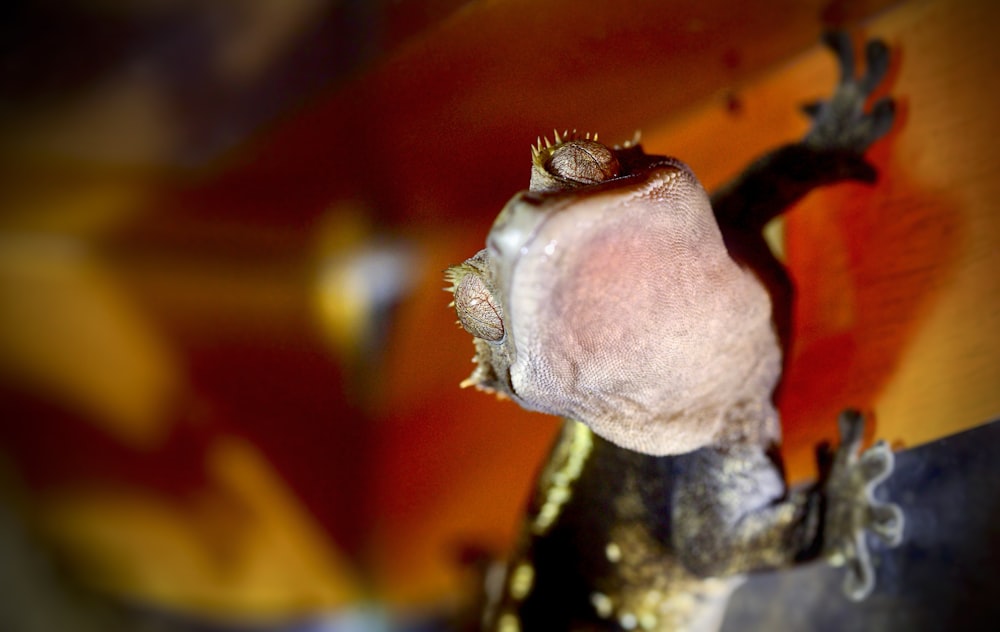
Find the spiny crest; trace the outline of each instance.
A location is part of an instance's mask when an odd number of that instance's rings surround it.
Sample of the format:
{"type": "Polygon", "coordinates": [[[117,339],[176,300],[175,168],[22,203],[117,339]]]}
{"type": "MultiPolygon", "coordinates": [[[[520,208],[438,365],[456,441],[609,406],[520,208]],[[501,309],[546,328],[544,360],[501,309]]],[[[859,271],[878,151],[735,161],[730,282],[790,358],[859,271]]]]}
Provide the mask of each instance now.
{"type": "Polygon", "coordinates": [[[553,129],[554,142],[550,142],[547,136],[543,137],[539,136],[535,145],[531,146],[532,157],[534,162],[544,161],[544,157],[557,147],[562,144],[579,139],[584,139],[598,142],[598,134],[589,132],[582,134],[575,129],[571,131],[565,130],[560,134],[557,129],[553,129]]]}
{"type": "MultiPolygon", "coordinates": [[[[445,291],[454,294],[462,278],[472,270],[466,263],[449,266],[444,272],[444,280],[451,285],[441,288],[445,291]]],[[[453,299],[448,305],[448,307],[454,307],[455,303],[453,299]]]]}
{"type": "MultiPolygon", "coordinates": [[[[462,269],[467,266],[463,263],[450,266],[444,271],[444,280],[451,285],[441,288],[445,291],[454,294],[461,279],[464,275],[468,273],[468,270],[462,269]]],[[[455,308],[455,301],[451,300],[448,305],[449,308],[455,308]]],[[[461,322],[456,319],[455,324],[460,328],[462,327],[461,322]]]]}
{"type": "Polygon", "coordinates": [[[634,146],[638,146],[641,141],[641,130],[637,129],[634,133],[632,139],[624,141],[621,145],[614,145],[612,149],[619,150],[624,149],[628,149],[634,146]]]}
{"type": "Polygon", "coordinates": [[[463,268],[464,264],[456,264],[448,267],[444,272],[444,280],[452,285],[448,287],[442,288],[446,291],[454,293],[457,283],[466,272],[463,268]]]}

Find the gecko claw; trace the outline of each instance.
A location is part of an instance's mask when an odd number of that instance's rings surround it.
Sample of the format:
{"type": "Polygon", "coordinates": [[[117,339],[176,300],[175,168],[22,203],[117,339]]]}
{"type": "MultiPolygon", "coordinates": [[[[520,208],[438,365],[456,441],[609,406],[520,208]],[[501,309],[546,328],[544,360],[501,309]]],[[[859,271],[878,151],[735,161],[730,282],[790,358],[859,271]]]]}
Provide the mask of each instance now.
{"type": "Polygon", "coordinates": [[[838,428],[840,435],[840,441],[841,449],[838,451],[842,458],[852,459],[856,457],[854,453],[860,445],[863,436],[864,426],[864,416],[858,411],[853,409],[849,409],[842,412],[838,419],[838,428]]]}
{"type": "Polygon", "coordinates": [[[880,137],[886,134],[891,128],[894,122],[895,116],[895,103],[893,99],[887,97],[879,100],[873,105],[869,118],[871,125],[870,135],[876,137],[880,137]]]}
{"type": "Polygon", "coordinates": [[[889,50],[885,43],[880,40],[873,40],[868,42],[866,49],[866,62],[867,70],[865,74],[859,82],[860,87],[864,93],[869,94],[875,90],[887,74],[890,62],[890,57],[889,50]]]}
{"type": "Polygon", "coordinates": [[[887,133],[892,126],[894,115],[892,100],[888,98],[881,99],[869,112],[865,112],[865,104],[886,77],[890,64],[890,52],[885,43],[879,40],[871,40],[866,47],[865,57],[866,69],[860,76],[856,75],[853,47],[849,36],[842,32],[824,33],[824,43],[837,55],[841,77],[834,94],[827,100],[808,104],[803,108],[813,120],[813,126],[804,139],[805,144],[821,150],[848,150],[861,154],[872,144],[887,133]]]}
{"type": "Polygon", "coordinates": [[[816,118],[819,114],[821,110],[822,106],[822,101],[815,101],[807,103],[801,105],[800,108],[802,112],[812,119],[816,118]]]}
{"type": "Polygon", "coordinates": [[[897,505],[890,503],[876,503],[869,508],[869,529],[874,533],[889,547],[895,547],[901,542],[902,538],[904,520],[902,511],[897,505]]]}
{"type": "Polygon", "coordinates": [[[869,531],[889,546],[896,546],[902,540],[904,517],[900,508],[895,504],[881,502],[875,498],[875,489],[892,474],[894,463],[894,455],[887,443],[880,441],[859,455],[865,420],[859,411],[848,410],[841,413],[838,423],[842,442],[833,456],[830,471],[824,489],[828,501],[824,524],[824,556],[835,566],[845,565],[847,569],[844,585],[845,594],[854,601],[863,599],[874,589],[875,577],[866,536],[869,531]]]}
{"type": "Polygon", "coordinates": [[[866,598],[874,588],[875,577],[866,543],[863,534],[859,533],[852,542],[851,554],[843,584],[843,591],[852,601],[860,601],[866,598]]]}
{"type": "Polygon", "coordinates": [[[886,479],[891,474],[894,464],[894,457],[892,452],[884,441],[878,441],[868,450],[863,453],[859,460],[859,466],[861,470],[861,475],[867,480],[870,487],[873,488],[886,479]]]}
{"type": "Polygon", "coordinates": [[[827,31],[822,34],[821,38],[824,45],[832,51],[838,60],[840,69],[841,76],[840,83],[846,83],[853,77],[854,69],[854,53],[850,38],[845,31],[827,31]]]}

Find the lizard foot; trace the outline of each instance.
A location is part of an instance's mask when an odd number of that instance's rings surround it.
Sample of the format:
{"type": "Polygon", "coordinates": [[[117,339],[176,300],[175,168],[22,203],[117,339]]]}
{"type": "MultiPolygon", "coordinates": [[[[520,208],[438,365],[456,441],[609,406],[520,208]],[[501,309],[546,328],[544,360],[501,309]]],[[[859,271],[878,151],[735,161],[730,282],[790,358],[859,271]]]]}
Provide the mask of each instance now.
{"type": "Polygon", "coordinates": [[[890,55],[886,44],[880,40],[868,41],[866,48],[866,71],[858,77],[855,73],[854,53],[850,37],[844,32],[824,33],[823,41],[839,59],[841,76],[838,86],[830,99],[809,104],[803,108],[813,120],[813,126],[804,139],[805,144],[817,149],[830,150],[848,150],[861,154],[873,143],[888,132],[893,124],[895,105],[891,98],[882,98],[873,105],[870,111],[865,112],[865,103],[886,76],[889,67],[890,55]]]}
{"type": "Polygon", "coordinates": [[[890,546],[896,546],[902,539],[904,516],[897,504],[880,502],[874,498],[874,489],[892,473],[894,462],[893,453],[884,441],[880,441],[859,455],[865,418],[857,411],[847,409],[838,419],[841,443],[833,457],[824,491],[827,503],[824,521],[824,539],[823,554],[833,566],[847,566],[847,573],[843,586],[845,594],[853,600],[862,600],[870,594],[874,586],[875,577],[865,533],[870,531],[890,546]]]}

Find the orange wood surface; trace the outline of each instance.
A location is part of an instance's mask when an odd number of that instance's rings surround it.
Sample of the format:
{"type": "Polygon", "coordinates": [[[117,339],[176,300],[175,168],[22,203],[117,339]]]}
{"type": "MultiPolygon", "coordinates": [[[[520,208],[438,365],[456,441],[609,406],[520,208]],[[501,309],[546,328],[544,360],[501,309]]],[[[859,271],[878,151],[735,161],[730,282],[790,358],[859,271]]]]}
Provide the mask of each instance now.
{"type": "MultiPolygon", "coordinates": [[[[839,409],[852,404],[874,413],[877,435],[901,447],[912,446],[994,419],[1000,411],[1000,329],[996,324],[1000,293],[1000,222],[993,210],[998,184],[991,174],[997,160],[987,145],[1000,131],[995,111],[1000,91],[982,79],[1000,58],[989,31],[1000,22],[1000,13],[988,3],[905,2],[865,23],[864,36],[885,38],[895,52],[888,88],[900,105],[897,127],[870,154],[882,174],[877,186],[843,185],[811,195],[789,215],[784,232],[786,257],[797,286],[794,346],[780,401],[785,423],[786,449],[793,477],[811,474],[812,447],[818,439],[835,437],[834,420],[839,409]]],[[[736,116],[722,101],[703,105],[646,134],[647,146],[684,155],[711,189],[775,139],[793,139],[805,129],[805,120],[778,114],[782,103],[805,103],[817,97],[837,76],[827,53],[816,47],[735,91],[730,97],[740,103],[736,116]],[[720,152],[708,138],[729,138],[731,151],[720,152]]]]}

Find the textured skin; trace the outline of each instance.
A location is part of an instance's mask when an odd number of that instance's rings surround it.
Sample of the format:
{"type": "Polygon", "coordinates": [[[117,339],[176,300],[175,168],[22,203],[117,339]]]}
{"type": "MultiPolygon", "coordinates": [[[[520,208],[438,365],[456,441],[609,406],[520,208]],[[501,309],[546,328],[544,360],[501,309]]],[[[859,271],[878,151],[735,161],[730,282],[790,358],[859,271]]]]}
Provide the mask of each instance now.
{"type": "Polygon", "coordinates": [[[868,114],[861,107],[886,70],[888,54],[881,42],[868,45],[868,73],[855,80],[848,39],[838,34],[827,39],[841,58],[844,76],[832,100],[810,107],[817,121],[806,139],[765,156],[710,200],[688,168],[675,159],[647,155],[637,146],[595,148],[596,139],[567,137],[534,148],[531,184],[508,203],[491,229],[485,249],[447,272],[454,288],[475,287],[477,292],[456,291],[455,304],[460,320],[475,337],[477,367],[465,384],[508,396],[524,407],[567,417],[564,430],[540,476],[514,556],[487,577],[483,609],[472,626],[490,630],[712,630],[721,622],[728,597],[748,571],[786,566],[819,556],[848,567],[844,592],[853,599],[865,598],[875,583],[865,536],[870,531],[891,545],[900,541],[904,519],[896,506],[875,501],[872,489],[892,471],[892,453],[882,442],[857,457],[864,418],[852,410],[841,416],[841,446],[823,459],[823,479],[812,489],[788,492],[775,454],[781,431],[771,399],[781,368],[779,337],[790,297],[790,283],[758,232],[764,224],[813,187],[846,179],[873,180],[874,173],[862,152],[892,125],[892,102],[881,102],[868,114]],[[481,327],[484,301],[501,322],[481,327]]]}
{"type": "Polygon", "coordinates": [[[520,195],[510,202],[492,228],[482,260],[504,310],[507,338],[498,345],[485,346],[494,375],[508,374],[507,378],[480,384],[503,392],[524,407],[582,421],[602,437],[623,447],[654,455],[684,453],[718,441],[728,410],[752,402],[761,416],[752,423],[768,426],[768,439],[776,439],[775,414],[768,401],[779,372],[779,350],[771,326],[768,295],[750,272],[737,265],[728,255],[705,192],[689,170],[678,163],[670,162],[632,178],[560,193],[520,195]]]}

